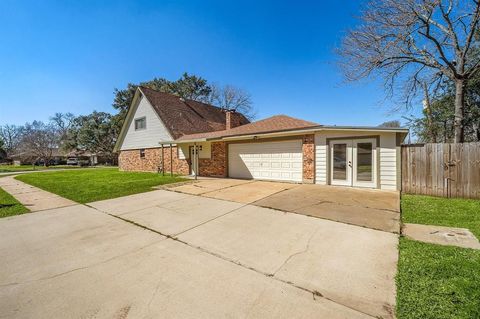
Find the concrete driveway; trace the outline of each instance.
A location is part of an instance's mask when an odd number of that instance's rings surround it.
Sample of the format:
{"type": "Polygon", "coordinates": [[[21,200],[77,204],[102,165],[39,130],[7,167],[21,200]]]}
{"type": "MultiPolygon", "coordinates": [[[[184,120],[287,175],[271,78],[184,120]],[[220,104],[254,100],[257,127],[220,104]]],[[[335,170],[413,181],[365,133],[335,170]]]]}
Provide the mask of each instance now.
{"type": "Polygon", "coordinates": [[[0,274],[0,308],[4,317],[133,318],[141,317],[212,318],[351,318],[392,317],[395,300],[395,282],[398,237],[394,234],[242,203],[162,190],[83,205],[77,205],[7,218],[0,220],[2,270],[0,274]]]}
{"type": "Polygon", "coordinates": [[[206,197],[250,204],[310,216],[317,217],[354,225],[396,233],[400,233],[400,192],[369,189],[363,189],[347,187],[298,184],[247,180],[225,179],[203,179],[196,182],[172,188],[174,191],[206,197]]]}
{"type": "MultiPolygon", "coordinates": [[[[158,233],[227,261],[265,276],[320,295],[337,303],[373,316],[389,317],[395,303],[395,287],[394,278],[396,271],[398,238],[395,234],[267,208],[249,204],[169,191],[156,191],[90,204],[96,209],[143,226],[158,233]]],[[[239,186],[253,185],[242,180],[242,184],[230,185],[230,189],[239,186]]],[[[296,185],[279,183],[289,188],[296,185]]]]}

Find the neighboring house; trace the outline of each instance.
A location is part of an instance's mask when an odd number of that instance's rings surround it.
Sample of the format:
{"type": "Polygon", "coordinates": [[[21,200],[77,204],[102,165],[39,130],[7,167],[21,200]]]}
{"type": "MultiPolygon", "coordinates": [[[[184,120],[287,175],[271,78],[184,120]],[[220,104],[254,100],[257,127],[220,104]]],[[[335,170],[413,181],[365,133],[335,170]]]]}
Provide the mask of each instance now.
{"type": "MultiPolygon", "coordinates": [[[[31,165],[33,162],[39,165],[43,165],[43,159],[39,159],[37,155],[30,151],[22,151],[11,155],[9,159],[13,160],[14,165],[31,165]]],[[[66,154],[58,148],[52,149],[51,161],[50,165],[56,165],[64,163],[66,160],[66,154]]]]}
{"type": "Polygon", "coordinates": [[[403,128],[327,126],[283,115],[278,115],[251,123],[241,114],[194,101],[182,99],[172,95],[141,87],[136,92],[115,148],[119,153],[119,166],[121,170],[132,171],[161,171],[204,176],[258,179],[375,188],[395,190],[400,188],[400,145],[409,131],[403,128]]]}
{"type": "Polygon", "coordinates": [[[102,165],[107,164],[109,165],[116,164],[114,161],[112,164],[112,159],[110,159],[106,156],[88,151],[76,150],[77,151],[73,151],[69,152],[66,156],[70,159],[73,158],[79,161],[88,161],[89,165],[95,166],[96,165],[102,165]]]}

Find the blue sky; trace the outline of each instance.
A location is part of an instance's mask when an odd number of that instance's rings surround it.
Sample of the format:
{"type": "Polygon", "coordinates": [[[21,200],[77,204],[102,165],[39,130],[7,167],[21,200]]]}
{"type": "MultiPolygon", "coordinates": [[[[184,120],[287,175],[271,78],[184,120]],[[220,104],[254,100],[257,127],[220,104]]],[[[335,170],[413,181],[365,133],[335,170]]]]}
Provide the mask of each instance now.
{"type": "Polygon", "coordinates": [[[138,82],[161,76],[175,81],[184,72],[199,75],[214,83],[235,85],[251,93],[259,118],[281,113],[325,124],[350,125],[376,125],[387,120],[400,119],[401,113],[391,114],[391,102],[385,100],[381,87],[376,82],[353,84],[343,83],[340,71],[336,65],[334,48],[339,45],[343,32],[355,23],[361,1],[314,1],[310,2],[264,1],[131,1],[33,1],[1,0],[0,5],[1,37],[0,62],[0,123],[22,124],[35,119],[46,120],[56,112],[88,113],[95,110],[112,112],[113,88],[124,88],[128,82],[138,82]]]}

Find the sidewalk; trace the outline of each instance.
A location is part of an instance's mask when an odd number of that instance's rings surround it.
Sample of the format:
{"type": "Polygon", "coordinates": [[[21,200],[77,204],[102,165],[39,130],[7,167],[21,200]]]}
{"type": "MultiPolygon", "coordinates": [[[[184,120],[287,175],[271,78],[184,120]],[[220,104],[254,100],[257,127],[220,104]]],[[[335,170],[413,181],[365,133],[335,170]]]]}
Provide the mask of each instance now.
{"type": "Polygon", "coordinates": [[[0,178],[0,187],[17,199],[22,204],[32,212],[75,205],[78,203],[40,189],[17,180],[12,176],[8,176],[0,178]]]}

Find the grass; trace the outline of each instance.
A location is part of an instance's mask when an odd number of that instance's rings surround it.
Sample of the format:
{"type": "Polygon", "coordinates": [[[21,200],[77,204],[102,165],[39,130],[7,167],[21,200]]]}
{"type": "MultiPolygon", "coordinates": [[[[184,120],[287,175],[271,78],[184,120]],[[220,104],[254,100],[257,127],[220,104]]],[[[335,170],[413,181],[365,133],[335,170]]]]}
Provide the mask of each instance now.
{"type": "Polygon", "coordinates": [[[20,175],[14,178],[53,193],[80,203],[85,203],[150,191],[154,186],[183,181],[186,179],[175,176],[164,176],[154,173],[130,172],[121,172],[116,168],[107,168],[103,169],[84,169],[43,173],[33,173],[20,175]]]}
{"type": "Polygon", "coordinates": [[[44,166],[22,165],[17,166],[11,165],[0,165],[0,173],[5,172],[21,172],[26,171],[41,170],[62,169],[67,169],[78,168],[78,166],[59,165],[46,167],[44,166]]]}
{"type": "Polygon", "coordinates": [[[480,251],[476,250],[447,246],[434,245],[401,238],[400,243],[400,252],[397,279],[397,315],[398,319],[429,318],[435,319],[452,318],[480,318],[480,251]]]}
{"type": "MultiPolygon", "coordinates": [[[[423,318],[480,318],[480,251],[478,250],[424,243],[401,237],[399,247],[400,251],[397,278],[397,315],[398,319],[423,318]]],[[[415,195],[402,195],[402,222],[407,223],[413,223],[468,228],[480,239],[480,200],[452,199],[415,195]]]]}
{"type": "Polygon", "coordinates": [[[480,238],[480,200],[464,199],[453,199],[415,195],[407,195],[402,195],[401,206],[402,204],[402,222],[407,223],[425,224],[434,225],[467,228],[478,238],[480,238]]]}
{"type": "Polygon", "coordinates": [[[0,187],[0,218],[17,215],[29,212],[29,210],[22,205],[13,197],[2,189],[0,187]]]}

